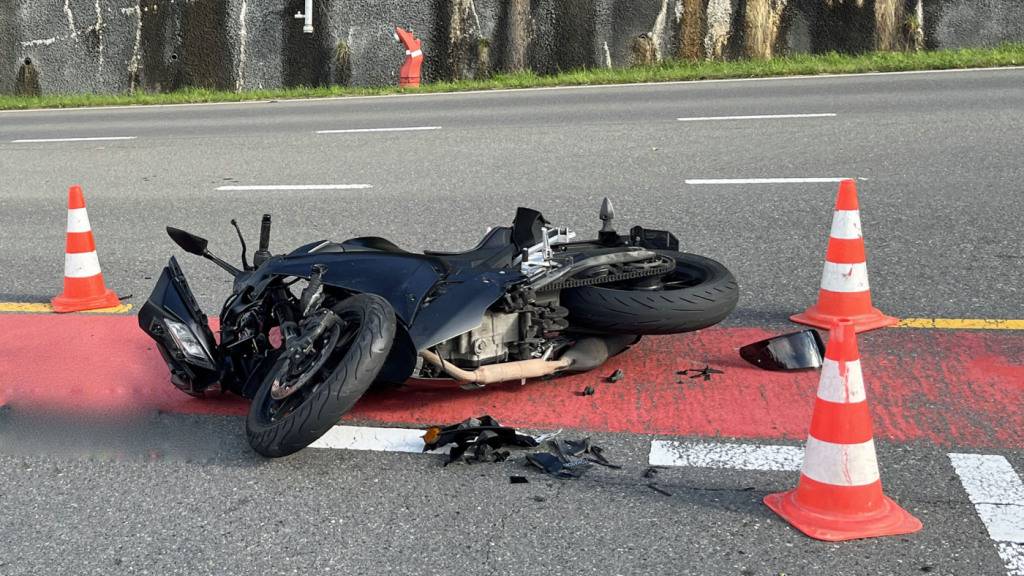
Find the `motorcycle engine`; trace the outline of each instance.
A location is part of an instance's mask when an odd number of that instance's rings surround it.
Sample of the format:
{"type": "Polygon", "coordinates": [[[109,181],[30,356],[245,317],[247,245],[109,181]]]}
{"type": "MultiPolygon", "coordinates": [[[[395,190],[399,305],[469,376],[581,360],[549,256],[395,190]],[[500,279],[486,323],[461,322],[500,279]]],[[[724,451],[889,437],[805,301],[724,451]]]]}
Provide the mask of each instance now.
{"type": "Polygon", "coordinates": [[[438,345],[436,351],[446,360],[464,369],[474,369],[481,366],[511,360],[520,360],[540,356],[552,337],[568,326],[566,309],[558,305],[558,298],[556,293],[541,300],[515,306],[512,310],[508,308],[492,309],[486,313],[480,326],[438,345]]]}

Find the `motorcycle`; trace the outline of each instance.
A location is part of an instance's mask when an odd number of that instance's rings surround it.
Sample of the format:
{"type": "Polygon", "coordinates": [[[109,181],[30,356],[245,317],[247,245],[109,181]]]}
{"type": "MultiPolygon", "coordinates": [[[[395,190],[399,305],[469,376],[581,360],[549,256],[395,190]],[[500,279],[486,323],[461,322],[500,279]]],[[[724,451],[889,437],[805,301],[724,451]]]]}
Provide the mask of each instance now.
{"type": "Polygon", "coordinates": [[[339,243],[327,240],[309,243],[280,256],[269,253],[271,216],[263,215],[258,251],[248,263],[246,243],[236,221],[231,220],[242,247],[241,270],[208,251],[208,240],[169,226],[167,234],[184,251],[208,259],[234,277],[233,288],[221,311],[217,340],[175,257],[171,257],[138,317],[140,327],[154,339],[177,388],[195,397],[217,388],[252,400],[244,428],[251,447],[262,456],[281,457],[302,449],[330,430],[370,387],[395,388],[410,378],[446,379],[468,388],[593,370],[646,335],[682,333],[705,328],[724,320],[739,300],[735,277],[720,263],[702,256],[680,252],[678,239],[671,232],[634,227],[621,236],[614,228],[612,204],[606,198],[599,213],[603,225],[594,240],[578,240],[574,231],[553,226],[537,211],[519,207],[511,225],[491,228],[477,246],[465,252],[408,252],[380,236],[353,238],[339,243]]]}

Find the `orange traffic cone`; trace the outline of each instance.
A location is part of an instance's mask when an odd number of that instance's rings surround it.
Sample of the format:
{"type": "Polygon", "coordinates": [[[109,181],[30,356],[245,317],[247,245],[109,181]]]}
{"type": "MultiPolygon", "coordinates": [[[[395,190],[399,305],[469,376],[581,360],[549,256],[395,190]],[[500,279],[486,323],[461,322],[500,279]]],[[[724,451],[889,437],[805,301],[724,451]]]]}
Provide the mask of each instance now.
{"type": "Polygon", "coordinates": [[[828,342],[798,486],[795,490],[769,495],[764,498],[765,504],[799,530],[815,539],[833,541],[912,533],[922,529],[922,523],[883,494],[873,440],[871,419],[866,398],[853,323],[848,319],[840,319],[832,328],[828,342]]]}
{"type": "Polygon", "coordinates": [[[792,321],[828,330],[838,318],[851,318],[857,333],[896,324],[899,320],[884,314],[872,305],[866,265],[866,258],[855,180],[843,180],[840,184],[817,303],[802,313],[791,316],[792,321]]]}
{"type": "Polygon", "coordinates": [[[81,186],[74,185],[69,190],[66,249],[65,260],[64,285],[63,292],[51,300],[53,311],[58,312],[70,312],[119,306],[119,299],[116,293],[106,288],[99,263],[81,186]]]}

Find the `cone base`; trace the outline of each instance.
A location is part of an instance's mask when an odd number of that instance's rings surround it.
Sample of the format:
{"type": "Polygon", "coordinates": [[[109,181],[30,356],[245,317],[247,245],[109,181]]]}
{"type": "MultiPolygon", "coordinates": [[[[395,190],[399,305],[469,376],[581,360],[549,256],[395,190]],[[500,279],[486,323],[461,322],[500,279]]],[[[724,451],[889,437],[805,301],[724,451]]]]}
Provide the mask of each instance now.
{"type": "Polygon", "coordinates": [[[796,489],[786,492],[767,495],[763,500],[766,505],[793,526],[811,538],[826,541],[839,541],[913,533],[921,530],[923,526],[921,522],[889,498],[883,495],[881,508],[877,511],[869,513],[852,515],[842,515],[807,509],[799,504],[795,499],[796,489]]]}
{"type": "Polygon", "coordinates": [[[836,321],[841,318],[848,318],[853,322],[855,331],[857,333],[895,325],[899,323],[899,319],[886,315],[876,308],[871,308],[869,312],[856,315],[839,315],[824,313],[815,305],[804,312],[790,316],[790,320],[797,323],[811,326],[825,330],[829,330],[836,321]]]}
{"type": "Polygon", "coordinates": [[[109,289],[105,289],[103,293],[98,295],[85,297],[74,297],[68,296],[63,293],[55,297],[51,300],[51,304],[54,311],[60,313],[64,313],[115,307],[120,305],[120,300],[115,292],[109,289]]]}

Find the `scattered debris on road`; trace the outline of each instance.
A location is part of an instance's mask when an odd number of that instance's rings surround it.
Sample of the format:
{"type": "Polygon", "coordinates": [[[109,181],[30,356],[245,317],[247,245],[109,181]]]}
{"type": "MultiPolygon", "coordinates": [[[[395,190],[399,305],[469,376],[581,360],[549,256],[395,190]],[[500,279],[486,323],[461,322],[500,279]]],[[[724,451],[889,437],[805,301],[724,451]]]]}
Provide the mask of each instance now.
{"type": "Polygon", "coordinates": [[[591,396],[595,394],[595,389],[591,386],[586,386],[583,391],[579,392],[578,395],[583,396],[591,396]]]}
{"type": "Polygon", "coordinates": [[[624,373],[622,369],[616,369],[611,375],[606,378],[606,382],[615,383],[619,381],[624,377],[624,373]]]}
{"type": "Polygon", "coordinates": [[[684,376],[688,375],[692,379],[703,377],[704,381],[709,381],[712,379],[712,375],[717,374],[724,374],[724,371],[713,368],[706,364],[703,368],[693,368],[677,371],[676,374],[679,375],[684,376]]]}
{"type": "Polygon", "coordinates": [[[529,483],[529,480],[524,476],[513,475],[509,478],[511,484],[522,484],[529,483]]]}
{"type": "Polygon", "coordinates": [[[449,453],[445,466],[464,457],[466,463],[487,462],[500,462],[510,458],[510,452],[497,449],[508,446],[525,447],[535,447],[540,444],[534,437],[518,433],[514,428],[502,426],[490,416],[485,415],[478,418],[471,418],[446,427],[432,427],[427,429],[423,435],[424,445],[424,453],[451,444],[456,444],[449,453]]]}

